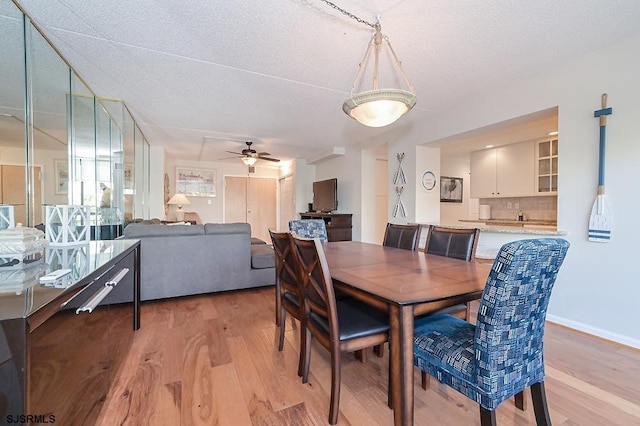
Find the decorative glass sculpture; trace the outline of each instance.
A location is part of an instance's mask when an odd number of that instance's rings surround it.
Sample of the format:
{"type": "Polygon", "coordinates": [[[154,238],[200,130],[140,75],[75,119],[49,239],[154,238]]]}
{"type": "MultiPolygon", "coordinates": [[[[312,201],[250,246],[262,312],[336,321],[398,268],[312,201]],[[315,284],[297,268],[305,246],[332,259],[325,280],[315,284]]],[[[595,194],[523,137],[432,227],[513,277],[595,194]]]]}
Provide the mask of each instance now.
{"type": "Polygon", "coordinates": [[[51,245],[67,245],[88,243],[90,240],[90,219],[89,206],[77,205],[54,205],[46,207],[46,237],[51,245]]]}
{"type": "Polygon", "coordinates": [[[14,217],[14,206],[8,205],[0,205],[0,229],[4,229],[11,228],[15,226],[14,217]]]}

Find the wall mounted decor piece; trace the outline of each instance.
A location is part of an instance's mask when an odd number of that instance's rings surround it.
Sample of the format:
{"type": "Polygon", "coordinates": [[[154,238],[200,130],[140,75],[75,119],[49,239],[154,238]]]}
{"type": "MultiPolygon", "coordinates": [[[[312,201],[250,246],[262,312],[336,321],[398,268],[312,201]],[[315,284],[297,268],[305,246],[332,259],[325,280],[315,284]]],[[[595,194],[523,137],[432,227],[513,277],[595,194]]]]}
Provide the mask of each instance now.
{"type": "Polygon", "coordinates": [[[203,197],[216,197],[216,170],[212,169],[200,169],[176,167],[176,192],[184,194],[188,196],[203,197]]]}
{"type": "Polygon", "coordinates": [[[404,186],[406,183],[406,178],[402,167],[402,163],[404,159],[405,153],[397,153],[396,155],[398,162],[398,167],[394,175],[393,184],[396,185],[400,185],[404,186]]]}
{"type": "Polygon", "coordinates": [[[440,181],[440,202],[451,202],[462,203],[463,193],[463,178],[441,176],[440,181]]]}
{"type": "Polygon", "coordinates": [[[397,185],[396,189],[397,199],[393,212],[393,217],[398,217],[399,214],[402,218],[406,218],[407,216],[405,207],[401,199],[403,190],[403,187],[398,187],[397,185]]]}
{"type": "Polygon", "coordinates": [[[68,193],[69,178],[69,168],[67,160],[54,160],[55,170],[55,186],[56,184],[55,194],[59,195],[63,195],[68,193]]]}
{"type": "Polygon", "coordinates": [[[612,114],[612,108],[607,108],[607,95],[606,93],[601,96],[601,109],[594,111],[594,117],[599,118],[599,157],[598,180],[598,193],[591,210],[588,233],[589,241],[596,242],[609,242],[611,234],[611,227],[612,213],[605,194],[604,173],[606,120],[606,116],[612,114]]]}

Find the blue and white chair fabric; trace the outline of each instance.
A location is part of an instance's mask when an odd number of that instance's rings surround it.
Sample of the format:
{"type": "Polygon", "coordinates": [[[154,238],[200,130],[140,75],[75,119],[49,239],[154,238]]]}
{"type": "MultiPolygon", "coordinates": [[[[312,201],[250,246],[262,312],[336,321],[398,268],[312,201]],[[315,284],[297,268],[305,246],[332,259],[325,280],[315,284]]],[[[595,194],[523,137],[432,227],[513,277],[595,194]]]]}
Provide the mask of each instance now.
{"type": "Polygon", "coordinates": [[[547,307],[553,286],[570,244],[564,239],[543,238],[539,239],[515,241],[502,246],[493,265],[480,301],[476,325],[446,314],[428,316],[416,321],[414,340],[414,358],[416,366],[479,404],[482,424],[495,424],[495,410],[501,402],[531,387],[537,424],[550,424],[544,389],[543,333],[547,307]]]}
{"type": "Polygon", "coordinates": [[[327,242],[328,238],[324,220],[320,219],[303,219],[299,220],[289,220],[289,230],[293,233],[302,238],[319,238],[321,242],[327,242]]]}

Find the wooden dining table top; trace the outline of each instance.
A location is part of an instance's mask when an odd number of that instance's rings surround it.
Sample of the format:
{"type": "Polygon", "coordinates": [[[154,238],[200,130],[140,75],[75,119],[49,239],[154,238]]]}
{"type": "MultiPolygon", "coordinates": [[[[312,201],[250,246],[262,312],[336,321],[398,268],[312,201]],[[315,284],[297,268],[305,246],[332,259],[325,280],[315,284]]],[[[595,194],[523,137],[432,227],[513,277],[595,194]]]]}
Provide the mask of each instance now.
{"type": "Polygon", "coordinates": [[[411,251],[355,241],[325,243],[324,248],[332,278],[346,285],[361,289],[373,294],[389,303],[400,305],[428,303],[468,294],[470,300],[479,298],[490,270],[490,265],[464,261],[425,253],[420,251],[411,251]]]}

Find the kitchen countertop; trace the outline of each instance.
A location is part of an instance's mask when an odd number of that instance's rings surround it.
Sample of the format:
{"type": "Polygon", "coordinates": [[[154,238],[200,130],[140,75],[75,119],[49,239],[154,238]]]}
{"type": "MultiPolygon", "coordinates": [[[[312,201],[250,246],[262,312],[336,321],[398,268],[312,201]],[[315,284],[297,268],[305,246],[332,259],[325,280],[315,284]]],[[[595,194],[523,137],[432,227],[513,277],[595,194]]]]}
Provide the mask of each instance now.
{"type": "Polygon", "coordinates": [[[474,220],[466,220],[460,219],[459,222],[484,223],[490,225],[516,226],[532,225],[557,226],[557,222],[550,220],[526,220],[522,221],[506,219],[496,219],[474,220]]]}
{"type": "MultiPolygon", "coordinates": [[[[567,231],[558,231],[556,225],[549,225],[548,222],[544,225],[537,225],[531,224],[530,227],[488,224],[486,220],[460,220],[461,224],[445,223],[419,223],[423,226],[433,225],[452,228],[469,228],[471,227],[480,229],[480,238],[476,252],[476,259],[489,260],[494,260],[501,246],[505,243],[516,239],[554,237],[567,235],[567,231]]],[[[422,232],[420,239],[419,247],[423,250],[426,242],[426,232],[422,232]]],[[[533,222],[531,221],[525,221],[524,224],[533,222]]]]}

